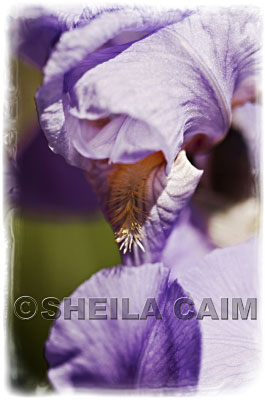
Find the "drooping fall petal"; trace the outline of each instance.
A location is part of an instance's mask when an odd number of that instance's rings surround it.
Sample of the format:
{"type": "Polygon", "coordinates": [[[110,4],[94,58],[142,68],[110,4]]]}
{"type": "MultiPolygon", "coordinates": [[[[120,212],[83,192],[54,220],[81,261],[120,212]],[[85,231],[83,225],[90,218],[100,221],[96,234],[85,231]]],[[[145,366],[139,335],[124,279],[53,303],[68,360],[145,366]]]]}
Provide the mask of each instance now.
{"type": "MultiPolygon", "coordinates": [[[[131,267],[119,266],[100,271],[79,287],[70,297],[72,305],[77,305],[78,299],[85,299],[85,308],[84,319],[78,319],[78,312],[72,312],[71,319],[66,319],[65,302],[61,304],[62,315],[53,325],[47,342],[45,355],[49,365],[49,378],[53,386],[58,390],[63,390],[71,388],[151,388],[155,389],[164,388],[183,388],[195,386],[198,380],[200,361],[200,333],[197,319],[187,320],[180,320],[174,316],[173,306],[176,299],[185,296],[184,291],[176,281],[169,286],[168,282],[169,270],[161,264],[146,264],[138,267],[131,267]],[[104,313],[108,319],[89,319],[89,298],[106,298],[104,313]],[[143,311],[146,301],[151,298],[156,300],[162,319],[151,316],[143,318],[143,311]],[[122,318],[122,298],[129,299],[130,313],[138,314],[138,319],[128,319],[122,318]],[[118,302],[117,319],[111,319],[111,314],[110,298],[116,298],[118,302]]],[[[97,313],[102,315],[102,311],[97,313]]]]}

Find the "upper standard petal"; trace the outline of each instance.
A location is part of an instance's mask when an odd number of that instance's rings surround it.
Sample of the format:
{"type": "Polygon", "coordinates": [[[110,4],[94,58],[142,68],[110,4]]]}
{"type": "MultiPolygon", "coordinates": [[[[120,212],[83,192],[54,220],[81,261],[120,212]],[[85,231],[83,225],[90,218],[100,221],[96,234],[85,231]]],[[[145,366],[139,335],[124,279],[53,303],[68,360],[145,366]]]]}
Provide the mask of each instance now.
{"type": "MultiPolygon", "coordinates": [[[[154,140],[163,152],[169,164],[173,161],[184,142],[199,134],[204,134],[210,145],[220,140],[228,131],[231,120],[231,109],[233,94],[239,92],[240,85],[255,78],[259,72],[260,24],[257,13],[242,9],[233,11],[226,9],[216,9],[215,11],[203,10],[192,15],[175,24],[166,27],[134,43],[118,55],[107,62],[101,64],[85,73],[76,84],[73,89],[77,103],[72,107],[76,116],[84,119],[91,109],[96,109],[110,113],[127,115],[142,124],[149,127],[151,138],[154,131],[154,140]]],[[[116,162],[128,162],[128,152],[132,151],[130,156],[136,161],[138,157],[136,149],[131,146],[127,153],[115,151],[115,140],[110,158],[116,162]]],[[[136,146],[141,142],[141,131],[136,125],[131,127],[130,135],[136,146]]],[[[149,143],[145,143],[146,151],[149,143]]]]}
{"type": "MultiPolygon", "coordinates": [[[[231,108],[234,93],[238,103],[241,92],[247,101],[245,85],[250,87],[259,74],[260,22],[258,12],[244,8],[236,9],[202,9],[190,15],[177,13],[175,23],[164,14],[152,14],[148,9],[144,12],[145,18],[140,18],[141,12],[137,9],[126,8],[112,13],[108,11],[99,14],[86,25],[65,33],[61,37],[45,68],[44,84],[39,90],[36,96],[40,122],[48,140],[54,150],[65,157],[68,162],[84,168],[86,158],[108,158],[113,162],[135,162],[160,149],[164,154],[168,163],[168,172],[179,150],[196,137],[203,138],[206,147],[222,139],[229,128],[231,120],[231,108]],[[125,29],[144,30],[156,26],[158,30],[137,41],[94,51],[115,34],[125,29]],[[101,135],[101,128],[96,132],[99,149],[85,132],[83,121],[110,117],[110,121],[120,116],[125,119],[119,127],[115,124],[107,128],[108,135],[101,135]],[[107,22],[102,30],[103,21],[107,22]],[[163,28],[162,22],[167,25],[163,28]],[[88,140],[81,139],[87,136],[88,140]],[[106,140],[108,145],[104,147],[106,140]]],[[[253,100],[253,91],[247,91],[253,100]]]]}

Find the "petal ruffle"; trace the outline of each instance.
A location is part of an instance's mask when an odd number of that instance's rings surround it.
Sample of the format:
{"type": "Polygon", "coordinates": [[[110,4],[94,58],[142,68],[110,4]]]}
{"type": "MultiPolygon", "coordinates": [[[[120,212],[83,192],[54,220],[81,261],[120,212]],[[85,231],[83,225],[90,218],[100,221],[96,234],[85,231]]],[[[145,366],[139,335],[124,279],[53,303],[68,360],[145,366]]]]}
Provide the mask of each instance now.
{"type": "Polygon", "coordinates": [[[202,330],[202,362],[199,385],[199,389],[203,391],[216,390],[226,390],[232,387],[238,387],[255,377],[258,365],[260,346],[259,320],[250,319],[250,314],[247,320],[241,319],[240,314],[238,320],[232,319],[232,298],[241,298],[244,306],[248,298],[258,298],[258,244],[256,239],[252,239],[247,242],[228,248],[215,250],[209,254],[201,261],[193,264],[188,269],[178,264],[177,260],[172,259],[172,281],[177,276],[180,283],[188,292],[193,300],[198,311],[203,298],[211,298],[220,320],[213,320],[209,317],[205,317],[199,322],[202,330]],[[221,298],[228,298],[229,310],[227,320],[221,318],[221,298]]]}
{"type": "MultiPolygon", "coordinates": [[[[111,14],[104,13],[87,25],[62,35],[61,40],[50,58],[45,70],[44,86],[39,90],[36,98],[42,127],[53,147],[68,160],[72,157],[67,148],[74,147],[74,152],[87,154],[94,158],[101,157],[86,143],[77,149],[71,138],[66,122],[68,117],[67,113],[71,113],[77,120],[101,118],[107,115],[123,115],[127,117],[117,135],[113,135],[112,144],[108,156],[112,162],[135,162],[154,151],[162,150],[170,167],[184,142],[189,141],[198,134],[203,134],[208,146],[221,139],[230,127],[232,98],[234,93],[239,96],[241,86],[255,78],[259,69],[258,53],[260,48],[260,23],[258,13],[243,9],[232,11],[228,9],[202,10],[185,18],[185,14],[175,14],[183,21],[162,28],[163,13],[157,25],[158,31],[130,45],[119,54],[85,72],[72,88],[72,102],[65,107],[67,96],[62,101],[63,79],[65,73],[76,67],[85,60],[92,65],[96,53],[92,54],[89,62],[89,54],[122,29],[130,29],[141,30],[148,26],[154,28],[154,15],[139,22],[139,13],[128,9],[111,14]],[[104,19],[117,21],[112,25],[108,24],[100,33],[99,28],[104,19]],[[61,146],[62,142],[59,136],[65,137],[65,145],[61,146]],[[129,20],[122,20],[127,15],[129,20]]],[[[74,163],[79,163],[78,156],[74,163]]]]}
{"type": "Polygon", "coordinates": [[[77,319],[77,313],[73,312],[70,320],[64,319],[64,301],[61,306],[62,314],[52,327],[46,346],[46,357],[50,367],[49,378],[54,387],[59,390],[76,387],[121,388],[182,388],[196,385],[198,378],[200,362],[200,335],[198,323],[195,319],[187,320],[180,320],[175,317],[172,309],[175,299],[185,296],[183,289],[175,282],[169,286],[168,281],[169,270],[158,264],[150,265],[146,264],[139,267],[128,267],[120,266],[100,271],[77,289],[71,296],[71,304],[77,304],[77,298],[85,298],[85,319],[77,319]],[[147,298],[155,298],[163,318],[157,320],[153,317],[148,317],[144,320],[126,320],[121,318],[121,306],[122,298],[129,298],[130,313],[137,313],[141,316],[147,298]],[[102,320],[88,320],[89,298],[101,298],[107,298],[106,312],[108,319],[102,320]],[[110,298],[118,298],[118,310],[117,319],[110,319],[110,298]]]}
{"type": "MultiPolygon", "coordinates": [[[[95,150],[92,143],[82,140],[82,136],[90,136],[90,129],[83,134],[79,132],[84,132],[82,121],[76,117],[76,112],[73,106],[77,103],[72,87],[77,78],[86,71],[114,57],[128,47],[128,44],[111,47],[96,52],[94,51],[121,32],[130,30],[147,33],[176,22],[188,16],[192,12],[187,12],[175,10],[156,10],[151,8],[126,7],[119,9],[102,10],[97,13],[86,9],[83,14],[84,20],[77,29],[73,29],[61,36],[60,40],[49,60],[44,70],[44,84],[39,90],[36,95],[37,106],[41,125],[52,149],[63,156],[70,164],[85,168],[87,156],[94,159],[110,157],[111,153],[113,159],[119,158],[120,145],[117,144],[116,148],[112,150],[118,131],[111,132],[112,137],[111,146],[104,147],[105,142],[102,138],[97,139],[102,145],[100,149],[104,148],[104,152],[95,150]],[[71,90],[71,99],[62,92],[71,90]]],[[[138,143],[131,144],[133,150],[138,152],[138,159],[160,149],[162,142],[157,145],[157,139],[153,147],[146,152],[146,147],[149,142],[150,130],[149,126],[139,121],[135,124],[130,117],[122,127],[120,136],[126,136],[129,127],[134,126],[147,138],[143,145],[143,151],[138,151],[138,143]]],[[[84,115],[89,119],[101,118],[106,115],[106,111],[101,112],[100,108],[94,106],[84,115]]],[[[127,151],[129,159],[132,151],[127,151]]]]}
{"type": "MultiPolygon", "coordinates": [[[[231,120],[231,107],[233,95],[245,81],[257,76],[259,65],[258,52],[260,48],[259,34],[259,20],[255,13],[248,13],[243,10],[231,12],[225,9],[219,9],[215,12],[207,10],[192,15],[179,23],[171,25],[133,44],[116,57],[90,70],[82,76],[73,89],[78,104],[72,106],[75,117],[88,118],[90,109],[96,109],[106,113],[127,115],[142,124],[150,127],[150,132],[156,134],[153,138],[157,145],[164,153],[169,164],[172,163],[183,143],[198,134],[205,134],[210,145],[223,138],[229,128],[231,120]],[[222,25],[218,24],[222,18],[222,25]]],[[[114,162],[128,162],[128,155],[123,152],[117,154],[113,151],[110,158],[114,162]]],[[[131,127],[130,134],[136,144],[141,143],[141,129],[131,127]]],[[[129,148],[130,156],[135,161],[139,160],[134,148],[129,148]]],[[[148,142],[145,149],[148,151],[148,142]]]]}
{"type": "Polygon", "coordinates": [[[55,50],[51,56],[45,68],[45,83],[52,81],[56,76],[59,80],[64,74],[79,64],[87,55],[100,47],[123,31],[146,32],[151,32],[179,21],[191,14],[191,11],[169,10],[158,9],[147,7],[137,7],[125,6],[106,9],[104,8],[98,11],[87,8],[84,10],[79,23],[80,27],[65,33],[61,38],[55,50]]]}
{"type": "MultiPolygon", "coordinates": [[[[61,7],[57,5],[51,8],[31,7],[25,7],[16,17],[12,16],[10,27],[10,36],[15,53],[30,62],[41,68],[45,65],[53,49],[63,33],[68,31],[73,39],[69,40],[69,35],[61,40],[61,45],[57,46],[56,57],[63,60],[61,67],[64,69],[63,74],[69,70],[69,66],[65,62],[69,50],[70,41],[77,52],[82,46],[85,55],[96,49],[115,36],[124,30],[129,30],[147,32],[158,29],[163,26],[176,22],[183,16],[187,16],[191,13],[172,10],[167,11],[136,7],[124,6],[113,7],[99,6],[94,6],[83,8],[79,6],[69,7],[61,7]],[[88,38],[94,29],[98,34],[96,40],[83,40],[85,34],[88,38]],[[79,35],[72,34],[75,29],[81,29],[79,35]],[[86,27],[93,21],[91,28],[86,27]],[[65,46],[64,40],[68,42],[68,46],[65,46]]],[[[76,58],[72,53],[72,60],[74,65],[76,58]]]]}

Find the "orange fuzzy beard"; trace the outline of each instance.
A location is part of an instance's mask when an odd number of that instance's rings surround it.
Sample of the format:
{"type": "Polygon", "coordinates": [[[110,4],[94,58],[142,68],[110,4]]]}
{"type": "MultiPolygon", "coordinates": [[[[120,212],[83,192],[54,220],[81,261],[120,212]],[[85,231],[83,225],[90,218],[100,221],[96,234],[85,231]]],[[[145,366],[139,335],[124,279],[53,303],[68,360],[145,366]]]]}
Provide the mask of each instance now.
{"type": "Polygon", "coordinates": [[[110,196],[108,204],[108,213],[110,217],[110,221],[115,231],[116,242],[120,244],[120,250],[125,254],[127,250],[131,251],[134,243],[138,245],[145,252],[142,242],[143,237],[142,230],[142,226],[144,222],[148,217],[147,212],[149,206],[146,197],[146,188],[148,177],[152,169],[164,163],[165,159],[162,152],[157,152],[148,156],[144,159],[138,162],[131,164],[114,164],[111,169],[108,175],[108,182],[110,190],[110,196]]]}

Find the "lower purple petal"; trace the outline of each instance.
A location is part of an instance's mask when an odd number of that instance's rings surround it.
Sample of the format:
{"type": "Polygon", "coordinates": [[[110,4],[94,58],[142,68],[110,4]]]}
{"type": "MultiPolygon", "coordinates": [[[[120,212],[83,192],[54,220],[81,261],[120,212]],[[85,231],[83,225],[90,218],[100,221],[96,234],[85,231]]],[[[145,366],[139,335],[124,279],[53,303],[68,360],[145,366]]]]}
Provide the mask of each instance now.
{"type": "Polygon", "coordinates": [[[50,367],[48,375],[53,386],[59,390],[76,387],[121,388],[176,388],[194,386],[198,380],[200,364],[200,333],[198,323],[195,319],[186,321],[177,319],[173,312],[173,305],[176,298],[186,296],[183,290],[176,281],[169,286],[168,281],[169,270],[165,268],[160,264],[147,264],[137,267],[128,267],[120,266],[101,271],[79,287],[71,296],[71,304],[77,304],[77,298],[85,298],[86,315],[84,320],[78,320],[77,313],[73,311],[71,320],[66,320],[64,311],[65,301],[61,305],[62,314],[52,327],[46,346],[46,358],[50,367]],[[153,317],[137,320],[129,320],[121,319],[121,298],[129,298],[131,313],[137,313],[141,316],[147,298],[155,298],[163,319],[157,319],[153,317]],[[88,318],[88,298],[107,298],[106,308],[107,320],[92,320],[88,318]],[[110,298],[118,298],[118,319],[110,319],[110,298]]]}

